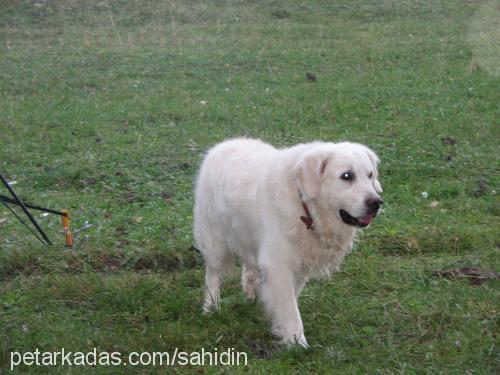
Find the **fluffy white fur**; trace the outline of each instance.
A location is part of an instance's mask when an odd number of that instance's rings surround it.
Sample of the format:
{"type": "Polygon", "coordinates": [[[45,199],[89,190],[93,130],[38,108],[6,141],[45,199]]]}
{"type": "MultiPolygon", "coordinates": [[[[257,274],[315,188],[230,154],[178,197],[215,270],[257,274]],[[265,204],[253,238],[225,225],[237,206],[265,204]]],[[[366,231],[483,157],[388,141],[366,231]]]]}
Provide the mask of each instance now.
{"type": "Polygon", "coordinates": [[[260,297],[272,322],[273,332],[286,344],[307,345],[297,300],[308,278],[326,275],[338,269],[344,258],[351,250],[358,227],[344,222],[339,214],[341,208],[356,218],[366,217],[366,199],[377,198],[382,190],[377,178],[377,155],[365,146],[346,142],[336,144],[321,142],[302,144],[286,149],[277,149],[259,140],[241,138],[229,140],[217,145],[207,153],[198,175],[194,212],[194,235],[197,245],[204,257],[206,266],[204,311],[208,312],[219,307],[221,276],[231,269],[236,259],[242,263],[242,286],[249,299],[260,297]],[[308,230],[299,217],[305,215],[302,201],[306,204],[313,219],[314,230],[308,230]],[[350,182],[340,177],[348,170],[356,177],[350,182]]]}

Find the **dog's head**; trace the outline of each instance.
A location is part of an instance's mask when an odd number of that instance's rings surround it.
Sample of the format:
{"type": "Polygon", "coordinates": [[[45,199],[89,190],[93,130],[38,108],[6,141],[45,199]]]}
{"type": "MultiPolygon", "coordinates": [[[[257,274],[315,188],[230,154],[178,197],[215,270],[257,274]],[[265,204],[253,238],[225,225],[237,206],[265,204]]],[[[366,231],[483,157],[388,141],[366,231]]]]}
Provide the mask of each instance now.
{"type": "Polygon", "coordinates": [[[379,160],[376,154],[366,146],[354,143],[344,142],[339,144],[325,143],[316,143],[311,145],[303,154],[295,166],[293,171],[302,199],[306,202],[314,200],[315,204],[340,219],[343,223],[362,228],[368,226],[377,214],[383,201],[380,195],[382,188],[378,178],[377,164],[379,160]]]}

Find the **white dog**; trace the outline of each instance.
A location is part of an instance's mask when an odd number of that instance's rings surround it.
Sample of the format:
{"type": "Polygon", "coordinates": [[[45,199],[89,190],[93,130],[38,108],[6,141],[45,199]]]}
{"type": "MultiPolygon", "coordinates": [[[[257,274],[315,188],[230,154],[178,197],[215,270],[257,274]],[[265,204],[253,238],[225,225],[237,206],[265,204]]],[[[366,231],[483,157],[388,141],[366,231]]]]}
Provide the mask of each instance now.
{"type": "Polygon", "coordinates": [[[357,229],[368,226],[377,214],[382,203],[381,195],[382,189],[377,177],[378,156],[364,145],[345,142],[336,144],[332,143],[316,142],[279,150],[259,140],[249,139],[233,139],[219,144],[209,151],[204,160],[198,175],[194,211],[194,235],[197,245],[204,257],[206,266],[204,312],[219,308],[221,276],[232,268],[236,257],[242,262],[242,284],[247,297],[253,300],[258,294],[272,320],[273,332],[286,344],[297,344],[307,347],[297,301],[303,287],[310,277],[326,275],[338,269],[344,258],[351,251],[357,229]]]}

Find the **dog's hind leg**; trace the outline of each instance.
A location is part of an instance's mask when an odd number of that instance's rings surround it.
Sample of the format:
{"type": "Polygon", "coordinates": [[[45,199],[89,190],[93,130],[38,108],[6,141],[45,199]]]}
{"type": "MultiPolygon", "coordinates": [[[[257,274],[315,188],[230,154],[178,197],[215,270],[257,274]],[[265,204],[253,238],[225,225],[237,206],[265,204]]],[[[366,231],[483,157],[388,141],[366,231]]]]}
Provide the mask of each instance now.
{"type": "Polygon", "coordinates": [[[206,314],[213,310],[217,310],[219,309],[221,277],[219,270],[207,266],[205,273],[205,292],[203,308],[203,312],[206,314]]]}
{"type": "Polygon", "coordinates": [[[234,257],[223,240],[217,241],[212,236],[209,248],[205,247],[201,250],[204,256],[205,262],[205,290],[203,310],[204,313],[208,313],[213,310],[218,310],[220,301],[220,289],[223,276],[231,271],[234,265],[234,257]]]}
{"type": "Polygon", "coordinates": [[[205,314],[213,310],[219,310],[221,280],[224,273],[228,271],[235,262],[220,227],[217,223],[213,223],[210,215],[205,214],[210,210],[196,202],[194,212],[194,228],[193,232],[195,241],[197,247],[204,257],[205,265],[204,299],[203,310],[205,314]]]}

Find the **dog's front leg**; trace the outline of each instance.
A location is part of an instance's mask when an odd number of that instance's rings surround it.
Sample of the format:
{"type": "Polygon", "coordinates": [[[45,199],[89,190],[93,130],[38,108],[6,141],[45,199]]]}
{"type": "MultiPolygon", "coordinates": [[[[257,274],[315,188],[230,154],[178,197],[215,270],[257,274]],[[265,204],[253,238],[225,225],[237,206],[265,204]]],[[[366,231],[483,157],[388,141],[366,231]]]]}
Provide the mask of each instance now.
{"type": "Polygon", "coordinates": [[[263,278],[260,287],[260,295],[266,309],[272,320],[273,333],[280,337],[283,343],[289,345],[299,345],[303,347],[308,347],[306,339],[304,335],[303,325],[298,307],[295,286],[296,285],[295,278],[291,270],[284,266],[273,263],[268,263],[260,266],[263,278]]]}

